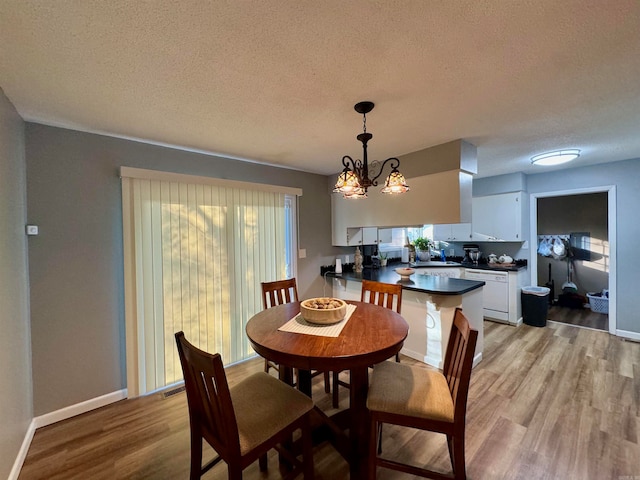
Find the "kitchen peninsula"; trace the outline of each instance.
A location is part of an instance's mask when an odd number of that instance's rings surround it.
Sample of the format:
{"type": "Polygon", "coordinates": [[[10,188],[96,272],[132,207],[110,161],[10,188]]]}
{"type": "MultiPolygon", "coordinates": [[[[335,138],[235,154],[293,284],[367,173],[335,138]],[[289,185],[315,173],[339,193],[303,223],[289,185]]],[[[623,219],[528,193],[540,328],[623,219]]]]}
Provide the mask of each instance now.
{"type": "Polygon", "coordinates": [[[483,346],[483,288],[485,282],[420,274],[418,268],[408,281],[401,280],[394,267],[398,265],[375,269],[365,268],[362,273],[345,272],[338,274],[329,271],[325,276],[325,281],[330,281],[333,296],[346,300],[360,300],[362,279],[402,285],[403,293],[401,314],[409,324],[409,333],[401,353],[435,367],[442,368],[455,308],[461,306],[472,328],[478,330],[478,339],[474,356],[474,365],[481,361],[483,346]]]}

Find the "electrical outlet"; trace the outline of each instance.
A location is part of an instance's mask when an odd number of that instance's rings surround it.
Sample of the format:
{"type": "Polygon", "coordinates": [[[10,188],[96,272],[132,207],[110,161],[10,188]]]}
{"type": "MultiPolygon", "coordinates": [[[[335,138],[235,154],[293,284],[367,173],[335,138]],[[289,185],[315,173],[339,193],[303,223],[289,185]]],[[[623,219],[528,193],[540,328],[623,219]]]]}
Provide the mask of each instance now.
{"type": "Polygon", "coordinates": [[[26,228],[26,234],[32,236],[38,235],[38,226],[36,225],[27,225],[26,228]]]}

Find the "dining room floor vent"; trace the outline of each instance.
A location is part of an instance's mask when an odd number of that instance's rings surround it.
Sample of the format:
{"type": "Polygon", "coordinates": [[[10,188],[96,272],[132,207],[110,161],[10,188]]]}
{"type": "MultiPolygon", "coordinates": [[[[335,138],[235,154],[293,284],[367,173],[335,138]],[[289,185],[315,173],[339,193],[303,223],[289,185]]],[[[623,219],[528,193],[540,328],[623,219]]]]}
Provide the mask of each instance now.
{"type": "Polygon", "coordinates": [[[185,386],[183,385],[173,389],[163,392],[163,396],[164,398],[168,398],[172,396],[185,391],[185,386]]]}

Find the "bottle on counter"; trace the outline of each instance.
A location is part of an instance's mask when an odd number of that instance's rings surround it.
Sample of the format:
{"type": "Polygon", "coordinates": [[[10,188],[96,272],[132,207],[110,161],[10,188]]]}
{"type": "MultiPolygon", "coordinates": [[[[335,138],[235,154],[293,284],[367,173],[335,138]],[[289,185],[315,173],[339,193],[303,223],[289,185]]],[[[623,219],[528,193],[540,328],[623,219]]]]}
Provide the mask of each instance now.
{"type": "Polygon", "coordinates": [[[408,250],[408,262],[413,264],[416,260],[416,251],[415,246],[411,244],[408,237],[406,237],[406,243],[405,248],[409,249],[408,250]]]}
{"type": "Polygon", "coordinates": [[[355,273],[362,273],[363,265],[362,267],[363,262],[363,258],[361,253],[359,247],[356,247],[355,255],[354,260],[354,269],[355,273]]]}
{"type": "Polygon", "coordinates": [[[446,258],[445,251],[444,249],[441,249],[441,256],[440,254],[441,260],[442,262],[446,262],[446,258]]]}

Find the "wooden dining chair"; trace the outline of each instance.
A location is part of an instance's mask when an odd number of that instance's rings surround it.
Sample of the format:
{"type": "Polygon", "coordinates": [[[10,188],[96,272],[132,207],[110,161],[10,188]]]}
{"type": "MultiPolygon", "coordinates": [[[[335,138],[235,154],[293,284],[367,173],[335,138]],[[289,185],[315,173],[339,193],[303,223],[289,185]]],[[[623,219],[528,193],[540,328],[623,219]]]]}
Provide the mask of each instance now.
{"type": "MultiPolygon", "coordinates": [[[[378,305],[395,311],[399,314],[401,313],[402,293],[402,285],[398,284],[391,284],[367,280],[362,279],[361,302],[365,302],[378,305]]],[[[333,372],[333,383],[334,387],[332,401],[334,409],[339,407],[339,394],[338,390],[339,386],[350,387],[349,383],[339,379],[339,372],[333,372]]],[[[399,352],[395,357],[396,362],[400,362],[399,352]]]]}
{"type": "Polygon", "coordinates": [[[195,347],[186,340],[183,332],[177,332],[175,336],[184,377],[188,403],[191,439],[191,453],[190,480],[200,479],[202,475],[223,459],[227,464],[229,480],[240,480],[244,469],[258,459],[262,472],[267,471],[267,452],[274,447],[295,467],[286,478],[294,478],[302,472],[305,479],[314,479],[310,419],[313,403],[309,397],[264,372],[255,373],[229,389],[220,354],[210,354],[195,347]],[[297,429],[301,429],[303,458],[301,463],[294,455],[279,444],[290,441],[292,435],[297,429]],[[207,441],[218,455],[202,467],[203,439],[207,441]]]}
{"type": "Polygon", "coordinates": [[[367,406],[370,412],[371,432],[369,447],[369,480],[375,480],[377,466],[427,478],[447,478],[459,480],[466,480],[464,444],[467,399],[474,354],[478,332],[470,328],[469,324],[461,309],[456,308],[452,328],[448,343],[442,372],[429,369],[390,362],[385,362],[377,365],[373,372],[367,399],[367,406]],[[421,467],[405,464],[380,456],[377,450],[377,434],[381,436],[381,426],[385,423],[442,433],[446,435],[453,473],[448,475],[421,467]]]}
{"type": "MultiPolygon", "coordinates": [[[[401,313],[402,293],[402,285],[398,284],[391,284],[366,280],[362,281],[361,301],[378,305],[395,311],[399,314],[401,313]]],[[[396,362],[400,362],[399,353],[396,353],[396,362]]]]}
{"type": "MultiPolygon", "coordinates": [[[[262,291],[263,308],[266,309],[279,305],[299,301],[296,281],[295,277],[290,279],[261,283],[262,291]]],[[[315,371],[311,373],[312,378],[322,374],[324,377],[324,387],[326,393],[330,393],[330,374],[327,370],[326,372],[315,371]]],[[[277,371],[280,369],[276,363],[265,359],[264,370],[267,374],[272,367],[277,371]]]]}

